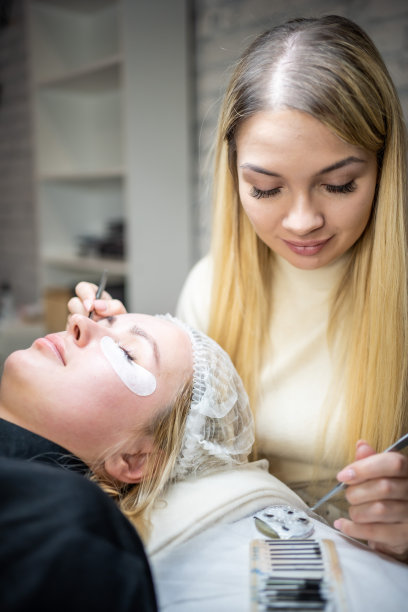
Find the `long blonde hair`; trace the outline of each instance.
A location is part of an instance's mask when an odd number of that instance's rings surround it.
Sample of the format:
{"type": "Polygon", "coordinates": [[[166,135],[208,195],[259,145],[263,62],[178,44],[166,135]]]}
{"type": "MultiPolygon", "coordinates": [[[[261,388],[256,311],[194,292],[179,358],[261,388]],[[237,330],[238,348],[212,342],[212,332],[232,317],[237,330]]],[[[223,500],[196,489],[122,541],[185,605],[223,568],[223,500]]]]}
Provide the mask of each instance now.
{"type": "Polygon", "coordinates": [[[146,467],[146,474],[140,483],[130,485],[113,480],[103,468],[103,463],[99,466],[92,466],[93,478],[106,493],[115,499],[124,515],[133,523],[144,540],[148,539],[150,525],[149,520],[149,514],[155,503],[166,490],[172,479],[172,473],[181,448],[186,421],[191,404],[193,388],[193,381],[191,376],[177,394],[171,405],[162,410],[156,419],[149,423],[148,430],[144,432],[153,437],[153,451],[150,455],[146,467]]]}
{"type": "Polygon", "coordinates": [[[220,116],[215,157],[213,230],[211,246],[214,268],[209,334],[229,353],[241,376],[251,399],[251,406],[256,407],[260,371],[268,338],[273,282],[273,256],[268,247],[257,237],[242,208],[238,194],[235,135],[240,124],[255,113],[265,109],[290,108],[306,112],[319,120],[346,142],[376,153],[378,162],[378,183],[371,217],[363,234],[351,250],[348,264],[333,301],[328,332],[332,347],[336,344],[337,374],[341,376],[347,427],[343,456],[353,460],[356,439],[365,437],[378,451],[387,446],[408,427],[407,404],[407,354],[408,326],[406,207],[407,203],[406,135],[400,103],[387,69],[372,41],[356,24],[340,16],[327,16],[322,18],[292,20],[259,36],[242,56],[231,79],[220,116]]]}

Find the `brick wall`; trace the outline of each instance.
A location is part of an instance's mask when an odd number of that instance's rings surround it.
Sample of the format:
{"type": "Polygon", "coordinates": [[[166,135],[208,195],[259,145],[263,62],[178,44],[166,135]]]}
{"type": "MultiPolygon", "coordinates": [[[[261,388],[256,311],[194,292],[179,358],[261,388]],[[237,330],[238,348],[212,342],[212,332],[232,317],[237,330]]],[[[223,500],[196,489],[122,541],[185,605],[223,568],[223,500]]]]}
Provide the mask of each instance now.
{"type": "Polygon", "coordinates": [[[36,237],[32,174],[32,149],[30,139],[30,117],[28,63],[23,0],[1,1],[0,55],[0,283],[6,281],[11,282],[16,304],[29,303],[36,300],[38,287],[37,270],[36,237]]]}
{"type": "Polygon", "coordinates": [[[406,119],[408,116],[408,2],[404,0],[307,0],[204,0],[195,0],[196,100],[196,121],[198,166],[197,175],[197,192],[195,205],[195,230],[196,258],[208,249],[210,209],[208,156],[214,135],[219,105],[232,65],[254,36],[274,24],[280,23],[288,18],[318,16],[325,14],[339,14],[352,19],[365,29],[372,38],[381,52],[399,91],[406,119]]]}

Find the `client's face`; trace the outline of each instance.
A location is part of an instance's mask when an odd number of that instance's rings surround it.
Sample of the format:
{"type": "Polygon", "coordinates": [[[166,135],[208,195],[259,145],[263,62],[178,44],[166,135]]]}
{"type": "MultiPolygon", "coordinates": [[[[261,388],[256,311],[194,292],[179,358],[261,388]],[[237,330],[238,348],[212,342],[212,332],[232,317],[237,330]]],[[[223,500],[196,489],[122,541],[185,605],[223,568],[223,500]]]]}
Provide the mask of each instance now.
{"type": "Polygon", "coordinates": [[[169,320],[138,314],[126,314],[97,322],[80,315],[72,315],[67,331],[37,339],[29,349],[14,352],[6,361],[0,392],[0,415],[63,446],[89,464],[107,455],[106,451],[129,440],[129,452],[138,452],[147,439],[149,423],[172,403],[177,392],[192,372],[191,342],[183,330],[169,320]]]}

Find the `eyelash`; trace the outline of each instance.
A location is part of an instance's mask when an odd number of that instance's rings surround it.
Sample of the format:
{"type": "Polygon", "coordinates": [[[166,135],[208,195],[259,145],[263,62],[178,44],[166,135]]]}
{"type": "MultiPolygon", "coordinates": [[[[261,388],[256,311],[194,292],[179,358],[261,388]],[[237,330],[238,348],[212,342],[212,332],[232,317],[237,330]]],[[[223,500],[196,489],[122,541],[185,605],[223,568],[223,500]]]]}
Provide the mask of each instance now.
{"type": "Polygon", "coordinates": [[[129,362],[134,362],[135,360],[135,359],[131,352],[130,353],[127,349],[120,345],[118,345],[119,347],[122,351],[129,362]]]}
{"type": "MultiPolygon", "coordinates": [[[[136,361],[136,359],[132,353],[124,347],[122,346],[118,343],[117,345],[120,350],[121,350],[128,361],[132,363],[136,361]]],[[[107,316],[100,320],[105,320],[111,326],[115,322],[116,318],[115,316],[107,316]]]]}
{"type": "Polygon", "coordinates": [[[259,189],[254,186],[253,185],[250,195],[253,197],[257,199],[272,197],[276,195],[280,192],[280,188],[275,188],[268,190],[264,191],[259,189]]]}
{"type": "Polygon", "coordinates": [[[343,185],[325,185],[326,190],[330,193],[337,193],[344,194],[354,192],[357,186],[354,180],[351,180],[351,181],[343,185]]]}
{"type": "MultiPolygon", "coordinates": [[[[325,185],[325,189],[330,193],[341,194],[345,194],[354,192],[357,186],[354,180],[353,180],[343,185],[325,185]]],[[[262,190],[257,188],[253,186],[250,193],[251,196],[257,199],[272,197],[278,195],[280,192],[280,188],[275,188],[268,190],[262,190]]]]}

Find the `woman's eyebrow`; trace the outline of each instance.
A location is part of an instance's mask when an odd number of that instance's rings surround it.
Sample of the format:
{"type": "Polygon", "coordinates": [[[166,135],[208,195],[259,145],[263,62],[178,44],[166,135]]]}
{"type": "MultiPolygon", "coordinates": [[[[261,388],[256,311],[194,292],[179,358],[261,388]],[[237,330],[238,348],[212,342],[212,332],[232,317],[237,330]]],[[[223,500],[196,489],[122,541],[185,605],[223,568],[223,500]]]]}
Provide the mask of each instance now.
{"type": "Polygon", "coordinates": [[[318,175],[324,174],[341,168],[354,163],[366,163],[366,160],[354,156],[350,156],[333,164],[319,171],[317,174],[318,175]]]}
{"type": "Polygon", "coordinates": [[[258,173],[268,175],[266,176],[280,177],[281,175],[277,173],[270,171],[256,165],[249,163],[244,163],[239,167],[244,169],[246,168],[253,171],[258,173]]]}
{"type": "Polygon", "coordinates": [[[129,331],[132,335],[137,335],[146,339],[149,343],[153,351],[154,357],[157,365],[161,364],[160,363],[160,353],[158,345],[155,339],[149,334],[146,331],[135,325],[135,326],[131,327],[129,331]]]}
{"type": "MultiPolygon", "coordinates": [[[[350,156],[333,164],[329,166],[324,168],[316,173],[316,176],[322,175],[341,168],[354,163],[366,163],[366,160],[354,156],[350,156]]],[[[269,176],[281,178],[281,175],[278,173],[270,171],[266,169],[250,163],[243,163],[240,167],[244,169],[246,168],[255,172],[269,176]]]]}

